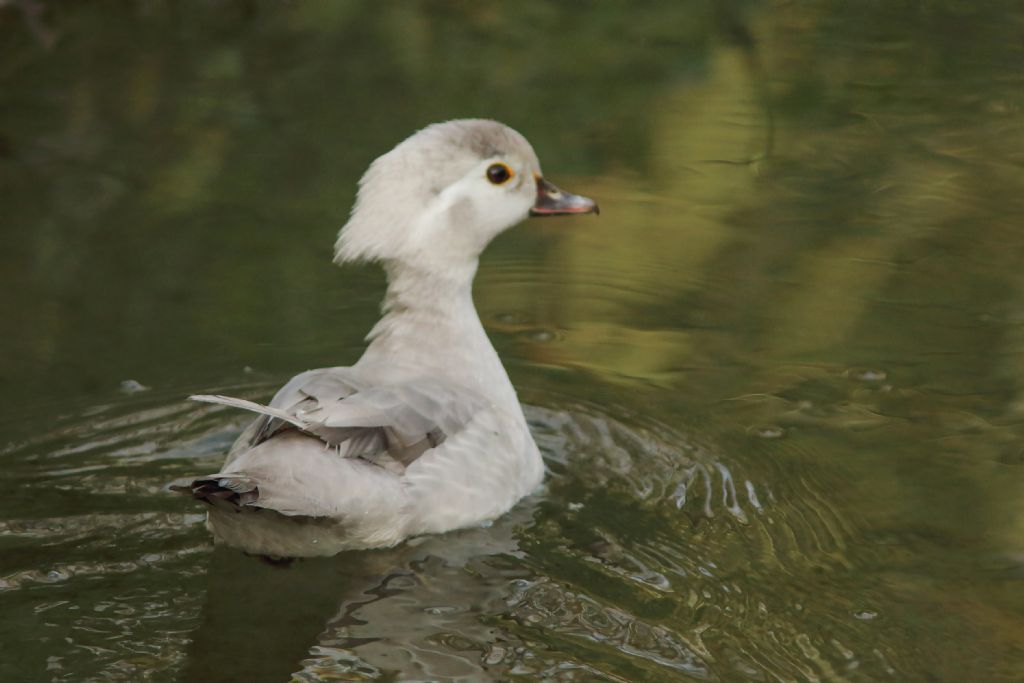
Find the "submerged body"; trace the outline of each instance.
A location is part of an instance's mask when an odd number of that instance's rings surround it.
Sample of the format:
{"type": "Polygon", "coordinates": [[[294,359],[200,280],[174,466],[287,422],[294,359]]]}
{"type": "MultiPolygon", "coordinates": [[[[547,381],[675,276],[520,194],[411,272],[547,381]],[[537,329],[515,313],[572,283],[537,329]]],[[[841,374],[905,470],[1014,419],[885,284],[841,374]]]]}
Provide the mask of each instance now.
{"type": "Polygon", "coordinates": [[[391,546],[413,535],[446,531],[481,523],[501,515],[542,482],[544,467],[512,385],[476,314],[470,292],[480,253],[495,235],[529,215],[597,212],[593,201],[563,192],[543,180],[535,154],[523,136],[495,121],[463,120],[428,126],[373,163],[361,182],[358,201],[337,242],[336,261],[373,260],[382,262],[389,277],[382,318],[370,333],[368,349],[354,366],[307,371],[290,380],[267,406],[220,396],[197,396],[192,398],[249,410],[261,414],[236,440],[221,471],[178,488],[209,504],[209,525],[218,540],[250,553],[278,557],[328,555],[349,549],[391,546]]]}

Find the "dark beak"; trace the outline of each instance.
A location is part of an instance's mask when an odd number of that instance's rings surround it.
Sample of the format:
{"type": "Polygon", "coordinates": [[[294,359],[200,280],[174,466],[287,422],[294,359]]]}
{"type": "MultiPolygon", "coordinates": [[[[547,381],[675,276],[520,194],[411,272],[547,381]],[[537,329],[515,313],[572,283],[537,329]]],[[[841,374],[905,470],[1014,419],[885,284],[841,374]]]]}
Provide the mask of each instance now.
{"type": "Polygon", "coordinates": [[[599,213],[599,207],[594,201],[588,198],[563,191],[538,175],[536,179],[537,191],[536,201],[530,212],[530,216],[547,216],[573,214],[599,213]]]}

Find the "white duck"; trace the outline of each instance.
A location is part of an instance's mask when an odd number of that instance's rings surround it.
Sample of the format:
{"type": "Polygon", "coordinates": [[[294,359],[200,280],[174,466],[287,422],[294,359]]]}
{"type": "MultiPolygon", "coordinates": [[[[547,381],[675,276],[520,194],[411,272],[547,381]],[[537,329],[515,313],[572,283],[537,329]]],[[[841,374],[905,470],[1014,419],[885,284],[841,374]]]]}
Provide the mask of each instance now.
{"type": "Polygon", "coordinates": [[[390,546],[412,536],[472,526],[501,515],[542,482],[544,467],[512,385],[477,315],[470,292],[480,253],[496,235],[530,215],[598,213],[593,200],[563,192],[543,179],[538,159],[527,140],[511,128],[491,120],[455,120],[426,127],[374,161],[361,180],[356,204],[336,243],[336,262],[381,261],[389,277],[382,318],[367,336],[369,346],[354,366],[311,370],[298,375],[278,391],[268,406],[223,396],[194,396],[190,398],[251,410],[261,415],[236,440],[221,471],[178,488],[211,505],[207,522],[218,540],[250,553],[275,557],[330,555],[343,550],[390,546]]]}

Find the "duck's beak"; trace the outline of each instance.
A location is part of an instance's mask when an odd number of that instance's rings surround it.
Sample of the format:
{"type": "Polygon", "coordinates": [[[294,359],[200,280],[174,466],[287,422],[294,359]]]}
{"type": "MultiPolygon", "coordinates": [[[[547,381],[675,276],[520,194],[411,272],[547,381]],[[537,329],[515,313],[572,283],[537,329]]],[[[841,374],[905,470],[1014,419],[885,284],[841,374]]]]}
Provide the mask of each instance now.
{"type": "Polygon", "coordinates": [[[530,211],[530,216],[545,216],[574,214],[599,213],[599,206],[591,199],[563,191],[538,175],[536,179],[537,192],[535,204],[530,211]]]}

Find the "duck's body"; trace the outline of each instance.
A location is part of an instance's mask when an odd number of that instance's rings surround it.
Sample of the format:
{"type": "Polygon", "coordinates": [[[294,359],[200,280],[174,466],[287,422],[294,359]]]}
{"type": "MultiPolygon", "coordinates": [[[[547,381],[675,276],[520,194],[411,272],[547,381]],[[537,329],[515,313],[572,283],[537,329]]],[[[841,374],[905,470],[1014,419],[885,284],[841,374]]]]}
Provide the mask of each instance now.
{"type": "Polygon", "coordinates": [[[475,312],[470,290],[479,254],[493,236],[531,213],[583,213],[597,210],[592,201],[562,192],[542,180],[535,154],[521,135],[494,121],[470,120],[436,124],[418,133],[375,162],[362,180],[358,202],[338,241],[338,260],[382,260],[389,276],[383,317],[370,333],[368,349],[354,366],[312,370],[294,377],[267,406],[214,395],[193,398],[248,409],[262,415],[237,438],[220,473],[195,480],[186,490],[210,505],[209,525],[219,540],[254,554],[282,557],[329,555],[348,549],[391,546],[410,536],[470,526],[498,517],[542,482],[544,468],[513,387],[475,312]]]}

